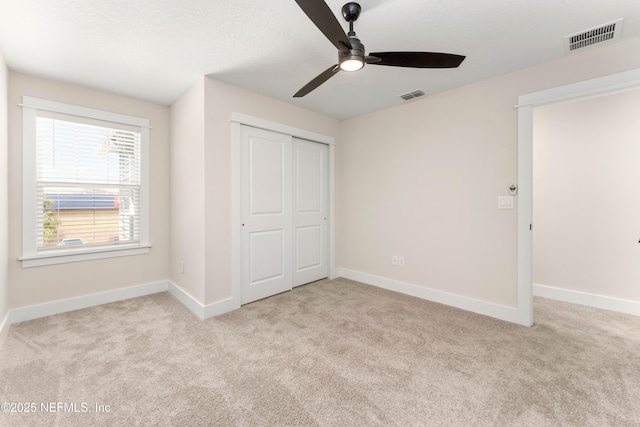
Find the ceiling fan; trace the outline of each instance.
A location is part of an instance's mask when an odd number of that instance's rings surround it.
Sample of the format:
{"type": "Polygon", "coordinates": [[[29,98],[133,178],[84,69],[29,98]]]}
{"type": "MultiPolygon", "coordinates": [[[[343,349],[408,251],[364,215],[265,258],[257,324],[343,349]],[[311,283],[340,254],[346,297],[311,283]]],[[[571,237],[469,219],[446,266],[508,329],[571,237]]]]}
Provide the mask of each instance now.
{"type": "Polygon", "coordinates": [[[353,29],[353,24],[358,18],[362,9],[358,3],[350,2],[344,5],[342,9],[342,15],[349,24],[349,34],[346,34],[326,3],[322,0],[294,0],[311,20],[338,50],[338,64],[333,65],[313,79],[297,92],[293,97],[303,97],[318,87],[340,71],[358,71],[366,64],[417,68],[455,68],[459,66],[466,56],[452,54],[432,52],[381,52],[365,54],[365,47],[357,37],[353,29]]]}

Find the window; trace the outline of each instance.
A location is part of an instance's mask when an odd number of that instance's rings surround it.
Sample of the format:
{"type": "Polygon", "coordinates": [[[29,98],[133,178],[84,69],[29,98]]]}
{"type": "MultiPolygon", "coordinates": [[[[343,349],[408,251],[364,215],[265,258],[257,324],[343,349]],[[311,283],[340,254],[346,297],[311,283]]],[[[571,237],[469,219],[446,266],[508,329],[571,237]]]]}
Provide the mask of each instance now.
{"type": "Polygon", "coordinates": [[[149,253],[148,222],[148,120],[109,112],[23,96],[23,266],[28,267],[109,257],[149,253]]]}

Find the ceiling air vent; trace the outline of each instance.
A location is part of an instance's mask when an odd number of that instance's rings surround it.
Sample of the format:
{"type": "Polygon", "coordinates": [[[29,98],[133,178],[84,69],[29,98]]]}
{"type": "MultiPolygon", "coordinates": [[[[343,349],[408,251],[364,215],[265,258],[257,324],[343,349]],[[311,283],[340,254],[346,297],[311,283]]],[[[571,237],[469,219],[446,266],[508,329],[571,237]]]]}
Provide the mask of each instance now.
{"type": "Polygon", "coordinates": [[[406,101],[423,96],[426,94],[421,90],[417,90],[404,94],[400,95],[400,97],[406,101]]]}
{"type": "Polygon", "coordinates": [[[565,37],[565,51],[568,53],[619,38],[621,31],[622,23],[622,19],[618,19],[618,20],[583,31],[565,37]]]}

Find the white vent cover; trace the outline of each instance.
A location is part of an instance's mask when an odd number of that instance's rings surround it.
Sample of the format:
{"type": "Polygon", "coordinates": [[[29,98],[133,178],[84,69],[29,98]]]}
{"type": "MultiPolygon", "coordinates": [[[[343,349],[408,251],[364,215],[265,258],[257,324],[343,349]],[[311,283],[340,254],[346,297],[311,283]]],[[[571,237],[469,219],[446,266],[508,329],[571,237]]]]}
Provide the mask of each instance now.
{"type": "Polygon", "coordinates": [[[565,52],[569,53],[577,50],[586,48],[594,45],[599,44],[615,39],[619,38],[621,31],[623,18],[586,30],[565,37],[565,52]]]}
{"type": "Polygon", "coordinates": [[[419,97],[423,96],[426,94],[421,90],[418,90],[400,95],[400,97],[406,101],[419,97]]]}

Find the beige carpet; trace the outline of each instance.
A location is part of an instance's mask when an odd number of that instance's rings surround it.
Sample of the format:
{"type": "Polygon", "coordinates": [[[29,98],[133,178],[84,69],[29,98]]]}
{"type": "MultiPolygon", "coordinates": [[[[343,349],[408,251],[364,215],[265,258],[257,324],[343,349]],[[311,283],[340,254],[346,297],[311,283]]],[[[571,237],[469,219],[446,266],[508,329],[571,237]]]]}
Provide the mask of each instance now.
{"type": "Polygon", "coordinates": [[[532,425],[620,426],[640,425],[640,318],[542,299],[535,299],[535,327],[526,328],[342,279],[315,283],[250,305],[218,318],[200,321],[167,294],[157,294],[13,325],[0,355],[0,402],[36,403],[36,413],[0,413],[0,425],[221,425],[331,425],[335,426],[394,425],[532,425]],[[96,412],[96,404],[108,406],[109,412],[96,412]],[[43,412],[42,403],[60,412],[43,412]]]}

